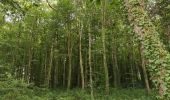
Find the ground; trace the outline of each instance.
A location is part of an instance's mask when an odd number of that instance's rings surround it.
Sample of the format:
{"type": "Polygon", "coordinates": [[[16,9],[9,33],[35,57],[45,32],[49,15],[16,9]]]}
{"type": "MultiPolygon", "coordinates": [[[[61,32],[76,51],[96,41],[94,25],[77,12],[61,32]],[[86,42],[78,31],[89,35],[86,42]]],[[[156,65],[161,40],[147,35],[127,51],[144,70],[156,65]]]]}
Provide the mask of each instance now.
{"type": "MultiPolygon", "coordinates": [[[[0,100],[90,100],[90,91],[86,90],[87,91],[83,91],[80,89],[72,89],[69,91],[68,91],[64,89],[58,89],[52,90],[44,88],[32,87],[28,87],[28,85],[19,81],[15,80],[12,80],[8,81],[0,82],[0,100]]],[[[155,93],[151,93],[149,96],[147,93],[144,89],[112,89],[110,90],[110,94],[107,96],[106,96],[104,91],[99,89],[94,91],[95,95],[95,100],[156,100],[154,94],[155,93]]]]}

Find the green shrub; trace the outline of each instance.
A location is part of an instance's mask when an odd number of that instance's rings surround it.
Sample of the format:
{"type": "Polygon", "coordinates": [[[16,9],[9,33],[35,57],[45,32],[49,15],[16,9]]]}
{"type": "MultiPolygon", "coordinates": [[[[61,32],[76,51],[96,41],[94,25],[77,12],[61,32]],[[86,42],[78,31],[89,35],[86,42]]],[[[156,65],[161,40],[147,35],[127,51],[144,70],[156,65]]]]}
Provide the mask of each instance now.
{"type": "MultiPolygon", "coordinates": [[[[0,82],[0,100],[90,100],[90,92],[89,90],[85,91],[86,90],[82,91],[81,89],[73,89],[68,91],[63,89],[58,89],[52,90],[45,88],[41,88],[33,86],[32,88],[28,88],[29,85],[24,83],[23,81],[13,80],[7,80],[9,81],[0,82]]],[[[110,94],[109,95],[105,95],[105,91],[102,89],[98,89],[94,91],[94,95],[96,100],[156,100],[155,98],[155,94],[153,93],[149,95],[147,93],[144,89],[112,89],[111,87],[110,92],[110,94]]]]}

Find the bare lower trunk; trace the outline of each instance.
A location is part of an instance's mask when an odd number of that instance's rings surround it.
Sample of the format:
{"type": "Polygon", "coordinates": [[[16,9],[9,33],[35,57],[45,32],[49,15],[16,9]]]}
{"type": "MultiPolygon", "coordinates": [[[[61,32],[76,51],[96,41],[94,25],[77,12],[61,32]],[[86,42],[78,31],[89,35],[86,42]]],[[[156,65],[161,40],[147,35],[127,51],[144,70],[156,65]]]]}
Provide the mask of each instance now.
{"type": "Polygon", "coordinates": [[[66,72],[66,65],[65,67],[66,63],[66,58],[64,56],[63,63],[63,87],[65,86],[66,74],[65,76],[66,72]]]}
{"type": "Polygon", "coordinates": [[[52,43],[50,51],[50,55],[49,66],[47,70],[47,81],[46,79],[48,87],[50,87],[51,73],[51,71],[53,63],[53,50],[54,46],[53,43],[52,43]]]}
{"type": "Polygon", "coordinates": [[[71,86],[71,82],[72,78],[71,80],[72,74],[72,59],[71,55],[72,51],[71,42],[71,35],[69,31],[68,34],[68,44],[67,42],[68,46],[68,73],[67,86],[67,90],[69,90],[71,86]]]}
{"type": "Polygon", "coordinates": [[[145,66],[145,59],[143,53],[144,53],[143,50],[144,49],[142,45],[140,48],[141,57],[142,63],[142,68],[144,76],[145,85],[148,93],[150,93],[150,88],[148,78],[147,72],[145,66]]]}
{"type": "Polygon", "coordinates": [[[89,42],[89,48],[88,53],[89,57],[88,58],[89,62],[90,74],[90,82],[91,96],[91,100],[94,100],[93,85],[92,73],[92,69],[91,58],[92,58],[91,54],[92,42],[91,30],[90,26],[91,27],[89,24],[89,30],[88,34],[89,42]]]}
{"type": "Polygon", "coordinates": [[[44,67],[44,75],[45,78],[44,81],[45,79],[44,83],[46,87],[47,85],[47,81],[46,83],[47,77],[47,52],[45,52],[44,67]]]}
{"type": "MultiPolygon", "coordinates": [[[[116,50],[113,51],[115,52],[112,54],[112,59],[114,63],[113,66],[114,80],[114,87],[117,88],[120,82],[119,70],[117,60],[116,50]]],[[[115,46],[114,48],[115,49],[115,46]]]]}
{"type": "Polygon", "coordinates": [[[30,79],[31,68],[32,56],[32,47],[30,47],[29,52],[28,65],[26,68],[26,82],[29,83],[30,79]]]}
{"type": "Polygon", "coordinates": [[[83,62],[82,57],[82,47],[81,43],[82,39],[81,41],[82,37],[82,29],[83,27],[80,22],[80,26],[81,28],[79,34],[79,61],[80,65],[81,77],[81,86],[84,91],[84,72],[83,63],[82,60],[83,62]]]}

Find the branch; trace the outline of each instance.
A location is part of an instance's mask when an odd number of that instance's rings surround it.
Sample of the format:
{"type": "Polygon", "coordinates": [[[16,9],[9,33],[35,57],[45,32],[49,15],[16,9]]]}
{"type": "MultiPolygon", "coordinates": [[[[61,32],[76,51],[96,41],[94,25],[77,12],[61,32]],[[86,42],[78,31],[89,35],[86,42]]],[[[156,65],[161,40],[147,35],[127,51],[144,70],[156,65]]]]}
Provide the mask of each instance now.
{"type": "Polygon", "coordinates": [[[50,1],[46,0],[47,3],[49,7],[55,11],[56,11],[58,10],[53,7],[52,6],[49,2],[50,1]]]}

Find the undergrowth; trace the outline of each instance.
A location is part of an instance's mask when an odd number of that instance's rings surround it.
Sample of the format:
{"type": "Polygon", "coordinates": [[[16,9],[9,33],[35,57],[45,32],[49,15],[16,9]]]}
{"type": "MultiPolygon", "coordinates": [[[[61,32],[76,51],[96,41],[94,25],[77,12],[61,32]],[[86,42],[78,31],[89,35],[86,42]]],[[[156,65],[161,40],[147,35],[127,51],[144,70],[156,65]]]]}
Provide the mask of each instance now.
{"type": "MultiPolygon", "coordinates": [[[[69,91],[68,91],[64,89],[58,89],[52,90],[44,88],[40,88],[36,87],[29,88],[29,85],[28,85],[21,81],[13,80],[7,80],[9,81],[0,82],[0,100],[90,100],[90,91],[86,90],[87,91],[83,91],[80,89],[73,89],[69,91]]],[[[149,96],[144,89],[111,89],[110,92],[110,94],[106,96],[104,91],[102,90],[95,90],[95,95],[94,93],[95,99],[96,100],[156,100],[153,92],[149,96]]]]}

